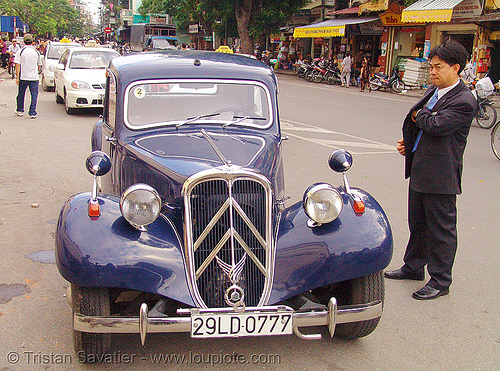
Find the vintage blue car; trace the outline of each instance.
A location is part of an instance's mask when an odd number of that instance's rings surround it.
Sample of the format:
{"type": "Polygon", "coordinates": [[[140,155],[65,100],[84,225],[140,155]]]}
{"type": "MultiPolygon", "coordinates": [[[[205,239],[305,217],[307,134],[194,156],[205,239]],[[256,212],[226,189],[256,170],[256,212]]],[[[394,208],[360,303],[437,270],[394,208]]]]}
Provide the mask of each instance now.
{"type": "Polygon", "coordinates": [[[79,355],[106,354],[113,333],[139,333],[143,345],[148,332],[190,332],[192,337],[207,338],[295,334],[304,339],[320,338],[321,334],[302,334],[301,327],[327,325],[330,334],[352,339],[368,335],[375,329],[381,316],[384,298],[383,270],[391,261],[393,241],[389,223],[380,205],[365,191],[349,187],[346,174],[352,163],[352,156],[344,150],[334,151],[328,160],[331,168],[343,176],[343,186],[337,188],[325,183],[312,184],[304,193],[303,200],[287,206],[282,160],[282,137],[277,103],[278,85],[273,71],[259,61],[240,55],[197,51],[167,51],[135,54],[113,58],[108,69],[103,119],[93,127],[92,152],[85,165],[94,178],[92,191],[72,196],[62,208],[57,225],[56,259],[59,272],[71,284],[68,297],[72,302],[75,348],[79,355]]]}

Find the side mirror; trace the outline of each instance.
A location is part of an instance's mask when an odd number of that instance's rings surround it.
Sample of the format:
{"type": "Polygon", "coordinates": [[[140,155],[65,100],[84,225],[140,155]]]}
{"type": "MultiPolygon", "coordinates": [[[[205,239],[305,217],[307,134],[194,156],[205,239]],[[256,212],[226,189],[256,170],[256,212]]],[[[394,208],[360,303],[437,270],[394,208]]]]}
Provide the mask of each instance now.
{"type": "Polygon", "coordinates": [[[352,155],[344,149],[340,149],[332,152],[329,158],[328,163],[331,169],[336,172],[343,173],[347,171],[351,168],[352,164],[352,155]]]}
{"type": "Polygon", "coordinates": [[[102,176],[108,173],[111,168],[111,163],[110,159],[104,152],[100,151],[93,151],[86,161],[86,167],[89,172],[93,175],[93,182],[92,195],[89,201],[88,210],[88,215],[92,218],[96,218],[100,216],[100,208],[99,203],[97,199],[98,187],[98,182],[97,180],[98,176],[102,176]]]}
{"type": "Polygon", "coordinates": [[[86,161],[86,168],[92,175],[97,176],[102,176],[108,173],[111,168],[111,163],[110,159],[107,154],[101,151],[93,151],[86,161]]]}

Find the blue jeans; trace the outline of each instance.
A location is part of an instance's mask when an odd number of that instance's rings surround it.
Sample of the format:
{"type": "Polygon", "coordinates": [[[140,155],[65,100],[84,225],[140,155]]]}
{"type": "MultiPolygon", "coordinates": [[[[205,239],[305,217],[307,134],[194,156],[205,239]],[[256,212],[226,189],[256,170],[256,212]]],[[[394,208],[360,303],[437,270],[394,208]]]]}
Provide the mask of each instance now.
{"type": "Polygon", "coordinates": [[[24,104],[25,94],[28,87],[29,87],[31,96],[31,101],[29,109],[28,114],[32,116],[36,115],[36,108],[38,93],[38,87],[39,81],[20,80],[19,83],[17,99],[17,112],[24,112],[24,104]]]}

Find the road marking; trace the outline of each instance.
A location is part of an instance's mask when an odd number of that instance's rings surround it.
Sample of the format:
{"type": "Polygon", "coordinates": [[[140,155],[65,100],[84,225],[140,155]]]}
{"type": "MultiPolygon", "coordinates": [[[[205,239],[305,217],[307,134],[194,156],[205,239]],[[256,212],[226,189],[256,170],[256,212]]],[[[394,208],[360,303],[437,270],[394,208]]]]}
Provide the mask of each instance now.
{"type": "Polygon", "coordinates": [[[348,150],[353,154],[391,154],[398,153],[395,146],[344,133],[334,131],[295,121],[283,119],[281,126],[282,130],[285,134],[299,139],[330,148],[335,149],[343,148],[348,150]],[[308,137],[307,134],[321,134],[321,138],[315,137],[308,137]],[[350,140],[342,140],[342,136],[347,138],[350,140]],[[373,150],[371,151],[363,151],[359,149],[373,150]]]}
{"type": "MultiPolygon", "coordinates": [[[[327,91],[340,93],[344,94],[359,95],[363,95],[368,97],[372,97],[377,99],[381,99],[400,102],[402,101],[406,102],[413,103],[420,98],[416,98],[403,95],[405,93],[401,93],[397,98],[390,97],[385,94],[372,92],[372,93],[361,92],[357,91],[357,87],[348,88],[340,88],[343,90],[339,91],[331,87],[323,86],[319,84],[308,84],[307,87],[319,90],[323,90],[327,91]],[[416,100],[407,100],[413,98],[416,100]],[[374,95],[370,94],[375,93],[374,95]]],[[[279,85],[284,84],[304,88],[304,84],[297,83],[279,80],[279,85]]],[[[303,96],[299,99],[308,99],[303,96]]]]}

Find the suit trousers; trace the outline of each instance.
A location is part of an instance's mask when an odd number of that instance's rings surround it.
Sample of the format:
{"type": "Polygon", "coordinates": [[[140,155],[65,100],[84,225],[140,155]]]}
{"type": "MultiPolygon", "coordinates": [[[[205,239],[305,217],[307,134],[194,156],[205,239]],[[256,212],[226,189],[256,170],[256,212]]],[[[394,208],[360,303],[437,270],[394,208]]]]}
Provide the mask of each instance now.
{"type": "Polygon", "coordinates": [[[404,257],[405,265],[401,268],[405,271],[423,275],[424,267],[427,263],[427,269],[431,278],[428,284],[437,289],[447,289],[452,283],[452,270],[457,248],[457,234],[456,225],[457,221],[456,194],[433,194],[416,192],[409,188],[409,194],[408,216],[409,220],[410,237],[404,257]]]}

